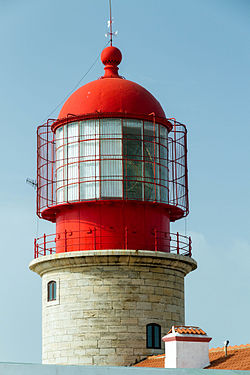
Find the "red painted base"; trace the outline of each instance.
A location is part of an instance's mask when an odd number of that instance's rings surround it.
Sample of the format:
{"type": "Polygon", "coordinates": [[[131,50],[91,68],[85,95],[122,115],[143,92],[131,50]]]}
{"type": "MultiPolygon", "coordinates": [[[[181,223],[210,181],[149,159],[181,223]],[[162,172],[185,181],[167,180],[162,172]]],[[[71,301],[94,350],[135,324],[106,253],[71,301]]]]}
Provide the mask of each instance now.
{"type": "Polygon", "coordinates": [[[139,249],[169,252],[169,212],[165,205],[157,204],[146,202],[124,201],[97,201],[93,202],[87,202],[75,205],[64,206],[62,212],[57,212],[56,219],[57,238],[56,239],[56,253],[71,251],[113,249],[139,249]]]}

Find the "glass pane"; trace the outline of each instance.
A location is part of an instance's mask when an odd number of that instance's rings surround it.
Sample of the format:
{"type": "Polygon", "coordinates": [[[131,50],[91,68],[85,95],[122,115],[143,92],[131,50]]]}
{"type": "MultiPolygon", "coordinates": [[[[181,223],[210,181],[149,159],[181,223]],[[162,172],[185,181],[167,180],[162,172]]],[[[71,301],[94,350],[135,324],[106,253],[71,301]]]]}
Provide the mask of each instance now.
{"type": "Polygon", "coordinates": [[[61,188],[57,190],[57,203],[63,203],[64,201],[64,188],[61,188]]]}
{"type": "Polygon", "coordinates": [[[115,198],[122,198],[122,179],[123,175],[122,164],[122,144],[121,137],[122,139],[121,119],[103,119],[101,122],[101,185],[101,196],[104,198],[112,197],[115,198]]]}
{"type": "Polygon", "coordinates": [[[87,161],[89,162],[84,162],[80,164],[80,174],[81,178],[80,180],[81,186],[80,191],[81,199],[91,199],[98,198],[99,196],[99,161],[87,161]]]}
{"type": "Polygon", "coordinates": [[[101,164],[102,166],[101,171],[102,176],[102,180],[113,179],[117,179],[121,178],[122,174],[122,160],[102,160],[101,164]]]}
{"type": "Polygon", "coordinates": [[[61,167],[57,169],[56,172],[57,184],[57,188],[62,187],[64,185],[63,176],[64,169],[65,168],[61,167]]]}
{"type": "Polygon", "coordinates": [[[78,123],[72,123],[67,125],[68,135],[68,143],[73,142],[77,142],[78,138],[78,123]]]}
{"type": "Polygon", "coordinates": [[[159,155],[158,132],[158,124],[148,123],[150,122],[144,122],[144,158],[145,162],[144,171],[144,179],[146,183],[144,186],[144,199],[151,201],[159,201],[160,199],[159,183],[158,179],[159,171],[159,155]]]}
{"type": "Polygon", "coordinates": [[[122,197],[122,160],[102,160],[101,163],[101,181],[102,179],[101,188],[101,196],[104,197],[122,197]]]}
{"type": "Polygon", "coordinates": [[[122,198],[122,181],[103,181],[101,185],[101,194],[102,198],[122,198]]]}
{"type": "Polygon", "coordinates": [[[145,120],[144,125],[144,140],[146,141],[150,141],[154,142],[154,138],[157,145],[159,142],[158,138],[159,134],[159,125],[152,122],[146,122],[145,120]]]}
{"type": "Polygon", "coordinates": [[[95,180],[96,166],[96,165],[95,161],[90,161],[82,163],[81,162],[80,170],[81,180],[86,181],[90,181],[95,180]]]}
{"type": "Polygon", "coordinates": [[[143,189],[142,178],[142,169],[143,165],[141,161],[129,160],[124,160],[124,172],[125,176],[124,185],[124,193],[126,198],[129,199],[141,200],[143,197],[143,192],[142,187],[143,189]]]}
{"type": "Polygon", "coordinates": [[[156,142],[154,139],[154,135],[155,131],[154,127],[152,123],[145,122],[144,125],[144,160],[153,162],[155,153],[156,151],[156,142]]]}
{"type": "Polygon", "coordinates": [[[107,158],[111,156],[114,158],[121,157],[122,155],[122,144],[121,140],[117,140],[111,139],[113,140],[102,139],[101,142],[101,154],[102,158],[107,158]]]}
{"type": "Polygon", "coordinates": [[[162,186],[161,187],[161,202],[162,202],[167,204],[168,202],[168,189],[162,186]]]}
{"type": "Polygon", "coordinates": [[[143,186],[142,182],[143,174],[143,165],[142,161],[143,157],[142,126],[142,121],[137,121],[131,120],[129,121],[124,121],[123,132],[123,139],[124,171],[124,197],[127,199],[135,199],[139,200],[143,198],[143,186]]]}
{"type": "Polygon", "coordinates": [[[83,200],[88,199],[94,199],[99,197],[99,182],[81,182],[80,192],[82,201],[83,200]]]}
{"type": "Polygon", "coordinates": [[[139,121],[129,120],[131,121],[124,121],[123,130],[123,141],[124,143],[123,148],[124,156],[128,158],[129,159],[142,160],[143,153],[142,152],[142,123],[143,122],[139,121]]]}
{"type": "Polygon", "coordinates": [[[68,185],[68,200],[70,201],[74,201],[78,200],[79,196],[78,190],[79,192],[79,185],[77,184],[73,184],[75,185],[68,185]]]}
{"type": "Polygon", "coordinates": [[[146,183],[144,184],[145,194],[144,199],[154,201],[155,199],[156,191],[155,193],[154,176],[154,165],[151,161],[151,163],[146,163],[145,161],[144,168],[144,180],[146,183]]]}
{"type": "Polygon", "coordinates": [[[167,165],[167,161],[168,151],[166,146],[161,145],[160,148],[160,154],[161,164],[166,166],[167,165]]]}
{"type": "Polygon", "coordinates": [[[78,157],[78,143],[69,143],[68,146],[68,162],[76,162],[78,157]]]}
{"type": "Polygon", "coordinates": [[[59,166],[63,166],[64,162],[64,148],[61,146],[57,149],[56,154],[56,168],[61,167],[59,166]]]}
{"type": "Polygon", "coordinates": [[[56,132],[56,148],[57,148],[63,145],[64,144],[63,135],[63,127],[61,127],[57,129],[56,132]]]}
{"type": "Polygon", "coordinates": [[[79,197],[79,185],[78,187],[79,179],[79,173],[78,164],[79,154],[78,156],[79,148],[78,140],[79,124],[77,123],[74,123],[67,125],[67,140],[68,140],[66,157],[65,164],[68,163],[65,167],[65,176],[67,176],[67,201],[76,201],[79,197]]]}
{"type": "Polygon", "coordinates": [[[166,146],[167,148],[167,144],[168,134],[167,130],[164,126],[160,125],[159,124],[160,132],[160,142],[161,144],[166,146]]]}
{"type": "Polygon", "coordinates": [[[51,301],[52,299],[52,285],[51,281],[48,285],[48,301],[51,301]]]}
{"type": "Polygon", "coordinates": [[[99,198],[100,193],[99,182],[100,175],[99,168],[99,149],[100,145],[99,140],[99,120],[90,120],[86,121],[82,121],[80,127],[80,200],[99,198]]]}
{"type": "Polygon", "coordinates": [[[53,287],[53,298],[55,301],[56,297],[56,282],[54,282],[52,283],[53,287]]]}
{"type": "Polygon", "coordinates": [[[152,348],[153,346],[153,341],[152,332],[153,334],[152,329],[152,325],[148,325],[147,328],[147,346],[148,348],[152,348]]]}
{"type": "Polygon", "coordinates": [[[160,328],[158,325],[153,327],[154,329],[154,345],[153,343],[154,348],[160,348],[160,328]]]}
{"type": "Polygon", "coordinates": [[[154,201],[156,200],[155,195],[156,197],[156,187],[153,183],[149,184],[150,183],[145,183],[144,186],[145,194],[144,192],[145,196],[145,201],[154,201]]]}
{"type": "Polygon", "coordinates": [[[80,140],[94,140],[99,139],[99,120],[86,120],[88,121],[84,121],[80,122],[80,140]]]}
{"type": "Polygon", "coordinates": [[[102,119],[101,122],[101,128],[100,130],[102,139],[107,138],[108,138],[112,139],[117,138],[121,139],[122,132],[121,123],[121,119],[117,119],[113,118],[115,119],[102,119]]]}
{"type": "Polygon", "coordinates": [[[73,163],[75,164],[68,164],[68,184],[74,183],[78,182],[78,163],[73,163]]]}
{"type": "Polygon", "coordinates": [[[81,159],[82,161],[92,159],[98,158],[99,152],[99,141],[91,140],[85,140],[81,141],[80,153],[81,159]]]}

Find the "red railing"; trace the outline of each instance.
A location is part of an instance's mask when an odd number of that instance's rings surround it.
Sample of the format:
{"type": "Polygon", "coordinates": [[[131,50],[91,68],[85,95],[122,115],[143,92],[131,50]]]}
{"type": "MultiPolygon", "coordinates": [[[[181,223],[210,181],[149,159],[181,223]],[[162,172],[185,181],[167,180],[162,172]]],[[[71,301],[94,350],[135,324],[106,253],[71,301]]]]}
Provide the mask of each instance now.
{"type": "MultiPolygon", "coordinates": [[[[109,239],[114,240],[115,233],[113,232],[108,235],[104,235],[97,234],[96,227],[88,231],[74,232],[65,230],[64,232],[55,234],[44,235],[34,240],[34,257],[35,259],[41,256],[49,255],[56,252],[56,246],[58,252],[66,252],[86,250],[86,244],[89,244],[89,249],[98,250],[100,249],[100,244],[102,244],[102,249],[105,243],[109,244],[109,239]]],[[[158,251],[179,254],[177,255],[191,256],[192,244],[191,237],[184,236],[177,233],[160,232],[155,229],[152,233],[152,251],[158,251]]],[[[129,246],[130,241],[133,242],[133,237],[137,234],[133,231],[129,231],[125,228],[123,237],[120,243],[120,249],[129,250],[134,248],[130,247],[129,246]]],[[[148,244],[144,244],[142,240],[141,246],[140,246],[133,250],[148,249],[148,244]]],[[[118,241],[121,234],[117,234],[118,241]]]]}

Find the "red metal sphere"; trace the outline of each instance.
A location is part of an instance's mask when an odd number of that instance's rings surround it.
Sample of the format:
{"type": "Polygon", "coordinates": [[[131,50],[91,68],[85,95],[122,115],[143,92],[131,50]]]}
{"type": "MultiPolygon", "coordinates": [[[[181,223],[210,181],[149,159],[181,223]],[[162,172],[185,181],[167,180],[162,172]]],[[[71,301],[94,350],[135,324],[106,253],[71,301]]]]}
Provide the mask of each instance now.
{"type": "Polygon", "coordinates": [[[119,65],[122,59],[122,55],[120,50],[117,48],[113,46],[109,46],[104,49],[101,54],[101,60],[104,65],[111,64],[119,65]]]}

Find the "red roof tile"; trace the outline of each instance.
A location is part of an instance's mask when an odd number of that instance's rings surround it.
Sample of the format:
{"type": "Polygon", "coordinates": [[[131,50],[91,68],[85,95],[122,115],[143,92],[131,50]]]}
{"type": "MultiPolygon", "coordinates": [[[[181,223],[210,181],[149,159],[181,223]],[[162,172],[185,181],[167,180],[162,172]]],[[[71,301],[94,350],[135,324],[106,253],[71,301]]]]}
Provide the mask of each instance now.
{"type": "MultiPolygon", "coordinates": [[[[227,357],[225,355],[224,348],[213,348],[209,350],[210,366],[206,367],[209,369],[215,369],[238,370],[250,370],[250,344],[245,345],[235,346],[228,346],[227,357]]],[[[135,365],[137,367],[151,367],[164,368],[164,364],[165,356],[164,354],[156,356],[151,356],[146,359],[135,365]]]]}
{"type": "Polygon", "coordinates": [[[149,367],[160,368],[164,368],[165,355],[163,354],[155,356],[151,356],[144,360],[134,365],[134,367],[149,367]]]}
{"type": "Polygon", "coordinates": [[[210,349],[209,353],[210,363],[209,369],[217,369],[240,370],[250,370],[250,346],[248,343],[247,345],[233,346],[228,346],[227,353],[227,358],[225,355],[224,348],[214,348],[210,349]]]}
{"type": "Polygon", "coordinates": [[[206,334],[201,328],[192,326],[173,326],[168,332],[167,334],[173,333],[173,328],[175,332],[175,333],[184,334],[191,334],[206,335],[206,334]]]}

